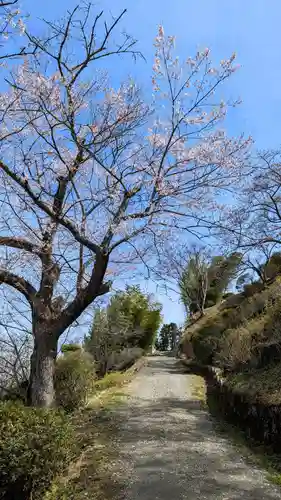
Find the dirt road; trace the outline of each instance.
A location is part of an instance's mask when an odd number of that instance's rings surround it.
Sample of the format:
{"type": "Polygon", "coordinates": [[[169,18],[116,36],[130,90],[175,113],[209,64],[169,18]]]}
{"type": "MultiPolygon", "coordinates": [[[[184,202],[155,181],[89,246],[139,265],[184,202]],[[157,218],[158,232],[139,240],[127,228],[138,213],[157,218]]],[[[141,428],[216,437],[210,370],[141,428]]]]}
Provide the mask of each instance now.
{"type": "Polygon", "coordinates": [[[121,428],[118,441],[119,459],[112,466],[112,475],[121,486],[118,500],[204,500],[252,500],[281,499],[281,489],[269,483],[266,479],[266,473],[247,463],[227,438],[218,435],[215,431],[208,413],[202,409],[192,394],[192,376],[185,373],[173,358],[159,356],[149,358],[147,367],[143,368],[127,388],[127,400],[120,411],[121,428]]]}

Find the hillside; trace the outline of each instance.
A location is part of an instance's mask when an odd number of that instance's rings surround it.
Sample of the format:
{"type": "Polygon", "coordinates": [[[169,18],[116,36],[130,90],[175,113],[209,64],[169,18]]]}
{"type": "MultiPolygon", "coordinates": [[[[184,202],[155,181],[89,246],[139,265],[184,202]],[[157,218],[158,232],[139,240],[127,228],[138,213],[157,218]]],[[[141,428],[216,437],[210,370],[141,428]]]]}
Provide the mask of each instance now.
{"type": "Polygon", "coordinates": [[[281,404],[281,386],[280,382],[281,370],[281,338],[280,334],[281,322],[281,281],[278,277],[273,283],[263,290],[247,297],[242,293],[233,295],[215,306],[206,310],[205,315],[187,327],[181,342],[181,349],[188,358],[192,358],[199,363],[217,366],[222,369],[228,385],[238,392],[246,393],[250,399],[268,404],[281,404]]]}

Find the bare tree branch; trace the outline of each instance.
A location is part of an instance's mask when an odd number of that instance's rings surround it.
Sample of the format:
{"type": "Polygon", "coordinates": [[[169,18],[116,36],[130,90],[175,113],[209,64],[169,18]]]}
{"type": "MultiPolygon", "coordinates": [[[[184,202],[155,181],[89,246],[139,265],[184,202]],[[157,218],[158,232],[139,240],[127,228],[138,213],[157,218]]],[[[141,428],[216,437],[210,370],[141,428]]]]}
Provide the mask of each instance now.
{"type": "Polygon", "coordinates": [[[36,294],[36,289],[26,280],[25,279],[14,274],[9,271],[2,269],[0,269],[0,283],[3,283],[9,285],[24,295],[31,305],[32,303],[33,305],[33,301],[36,294]]]}
{"type": "Polygon", "coordinates": [[[40,256],[42,255],[42,249],[37,245],[29,241],[22,238],[13,237],[7,236],[8,237],[2,236],[0,236],[0,246],[6,246],[14,248],[23,250],[34,254],[40,256]]]}

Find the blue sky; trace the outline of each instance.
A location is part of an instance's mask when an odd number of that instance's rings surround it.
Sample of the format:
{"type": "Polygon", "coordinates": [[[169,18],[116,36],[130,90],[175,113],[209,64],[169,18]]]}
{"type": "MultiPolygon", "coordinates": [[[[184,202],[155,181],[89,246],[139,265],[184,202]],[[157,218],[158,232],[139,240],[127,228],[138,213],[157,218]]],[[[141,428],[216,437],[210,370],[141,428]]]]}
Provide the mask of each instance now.
{"type": "MultiPolygon", "coordinates": [[[[235,51],[241,68],[229,81],[223,90],[225,97],[241,97],[243,102],[227,120],[226,126],[229,133],[234,135],[244,132],[253,136],[257,149],[279,147],[281,99],[281,32],[280,28],[281,0],[197,0],[192,2],[187,0],[174,0],[170,3],[166,0],[99,0],[95,2],[96,9],[117,15],[122,9],[127,8],[128,12],[120,26],[139,40],[140,49],[146,57],[147,62],[140,62],[136,65],[123,61],[122,64],[116,59],[110,63],[110,70],[115,79],[121,78],[132,72],[149,92],[152,61],[154,52],[153,41],[158,24],[163,24],[166,33],[176,36],[178,55],[183,58],[194,54],[198,48],[210,47],[215,61],[227,58],[235,51]]],[[[33,19],[32,24],[36,23],[36,17],[57,18],[76,5],[77,0],[50,0],[43,2],[31,0],[22,0],[22,7],[31,13],[33,19]]],[[[183,310],[175,295],[172,300],[156,293],[163,304],[165,321],[181,322],[184,318],[183,310]]],[[[149,285],[149,291],[156,291],[155,286],[149,285]]]]}

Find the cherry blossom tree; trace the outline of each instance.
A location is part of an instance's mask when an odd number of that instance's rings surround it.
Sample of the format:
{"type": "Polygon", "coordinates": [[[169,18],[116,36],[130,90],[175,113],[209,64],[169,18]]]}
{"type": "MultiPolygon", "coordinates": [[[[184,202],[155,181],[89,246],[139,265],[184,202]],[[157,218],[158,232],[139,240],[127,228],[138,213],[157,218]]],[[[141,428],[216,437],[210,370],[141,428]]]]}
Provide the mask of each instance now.
{"type": "Polygon", "coordinates": [[[18,58],[25,55],[34,53],[37,48],[29,46],[28,40],[26,40],[26,44],[22,45],[22,37],[25,33],[26,28],[25,23],[25,16],[18,7],[18,0],[0,0],[0,63],[2,67],[7,67],[7,61],[11,59],[18,58]],[[13,41],[12,47],[7,48],[7,40],[13,41]]]}
{"type": "Polygon", "coordinates": [[[245,176],[244,182],[238,192],[236,200],[236,206],[230,208],[225,214],[224,221],[221,217],[217,224],[218,232],[228,241],[230,246],[242,249],[245,254],[244,260],[245,266],[253,270],[259,277],[262,281],[266,281],[266,275],[262,275],[258,268],[261,263],[269,261],[274,252],[278,252],[281,244],[281,159],[279,150],[270,150],[258,153],[249,170],[249,175],[245,176]]]}
{"type": "Polygon", "coordinates": [[[175,37],[165,37],[162,25],[155,40],[155,59],[152,78],[153,103],[146,102],[138,85],[132,79],[113,87],[104,66],[107,57],[137,56],[135,41],[128,35],[118,35],[116,29],[125,11],[110,23],[101,25],[102,13],[94,16],[89,5],[75,8],[63,21],[47,23],[49,32],[44,39],[25,33],[33,53],[25,56],[24,62],[11,70],[6,89],[0,96],[0,161],[1,245],[0,282],[23,296],[30,309],[34,347],[31,362],[30,384],[32,404],[38,406],[52,406],[54,399],[53,374],[59,338],[96,299],[109,291],[114,277],[135,264],[148,262],[168,238],[176,238],[179,233],[197,228],[202,212],[216,209],[215,196],[238,180],[252,139],[231,138],[216,126],[224,119],[228,105],[220,100],[217,88],[235,72],[235,54],[216,67],[211,64],[210,51],[206,49],[181,63],[174,55],[175,37]]]}

